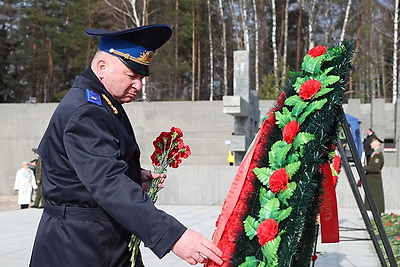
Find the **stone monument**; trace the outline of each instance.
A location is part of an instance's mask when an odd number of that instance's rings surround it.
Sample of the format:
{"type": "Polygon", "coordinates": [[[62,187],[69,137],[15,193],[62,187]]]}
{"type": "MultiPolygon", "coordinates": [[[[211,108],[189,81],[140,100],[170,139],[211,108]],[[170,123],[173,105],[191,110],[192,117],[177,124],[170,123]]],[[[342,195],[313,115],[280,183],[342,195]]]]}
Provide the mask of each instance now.
{"type": "Polygon", "coordinates": [[[241,162],[259,127],[260,113],[258,91],[252,89],[252,75],[249,52],[245,50],[234,51],[234,75],[233,86],[234,96],[223,96],[223,112],[234,116],[234,133],[231,138],[230,143],[230,149],[234,152],[235,158],[235,165],[240,165],[241,162]]]}

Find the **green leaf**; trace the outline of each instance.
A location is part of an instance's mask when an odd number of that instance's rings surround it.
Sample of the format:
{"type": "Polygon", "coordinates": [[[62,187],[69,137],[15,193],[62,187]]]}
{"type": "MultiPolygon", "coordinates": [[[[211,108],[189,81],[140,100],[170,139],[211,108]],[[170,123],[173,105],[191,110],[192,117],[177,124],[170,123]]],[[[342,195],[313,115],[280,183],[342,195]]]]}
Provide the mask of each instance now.
{"type": "Polygon", "coordinates": [[[290,178],[295,174],[301,165],[301,162],[300,161],[296,161],[296,162],[291,163],[285,166],[286,173],[288,174],[290,178]]]}
{"type": "Polygon", "coordinates": [[[304,147],[303,145],[299,147],[298,150],[299,157],[302,158],[304,156],[305,146],[304,147]]]}
{"type": "Polygon", "coordinates": [[[317,92],[314,96],[314,98],[317,98],[328,93],[333,90],[335,89],[333,88],[322,88],[321,90],[317,92]]]}
{"type": "Polygon", "coordinates": [[[308,103],[303,101],[298,103],[293,107],[293,108],[291,113],[293,117],[298,117],[301,112],[307,107],[308,103]]]}
{"type": "Polygon", "coordinates": [[[238,266],[241,267],[257,267],[258,260],[257,260],[255,256],[246,256],[245,260],[246,261],[242,263],[238,266]]]}
{"type": "Polygon", "coordinates": [[[293,194],[297,186],[298,185],[294,182],[290,182],[292,183],[289,183],[286,189],[282,191],[280,191],[277,195],[278,199],[286,206],[290,206],[289,205],[287,201],[293,194]]]}
{"type": "Polygon", "coordinates": [[[328,68],[327,68],[324,70],[323,71],[320,75],[321,76],[328,76],[329,72],[333,70],[334,68],[335,67],[330,67],[328,68]]]}
{"type": "Polygon", "coordinates": [[[313,134],[305,132],[299,132],[294,139],[292,144],[295,150],[296,150],[301,146],[307,143],[312,140],[314,140],[315,136],[313,134]]]}
{"type": "Polygon", "coordinates": [[[299,153],[295,151],[295,152],[289,154],[287,158],[287,163],[289,164],[295,162],[299,160],[299,153]]]}
{"type": "Polygon", "coordinates": [[[270,219],[277,219],[279,215],[280,202],[279,202],[278,198],[274,198],[270,200],[260,209],[259,216],[261,220],[270,219]]]}
{"type": "Polygon", "coordinates": [[[340,45],[342,46],[339,46],[328,49],[325,55],[325,61],[330,61],[339,56],[344,52],[346,51],[346,47],[344,45],[340,45]]]}
{"type": "Polygon", "coordinates": [[[326,77],[322,80],[321,81],[323,87],[325,87],[333,84],[340,80],[340,76],[332,75],[328,75],[330,76],[324,76],[326,77]]]}
{"type": "Polygon", "coordinates": [[[280,127],[278,128],[283,128],[286,124],[294,119],[292,116],[290,111],[285,107],[283,107],[282,112],[282,113],[278,111],[276,112],[275,113],[275,117],[277,121],[276,124],[280,127]]]}
{"type": "Polygon", "coordinates": [[[269,153],[269,162],[272,169],[277,169],[281,168],[286,165],[286,158],[287,154],[291,148],[293,144],[287,144],[285,141],[282,140],[275,142],[271,148],[271,150],[269,153]]]}
{"type": "Polygon", "coordinates": [[[304,58],[302,65],[302,68],[303,70],[312,74],[316,74],[320,72],[321,68],[322,62],[325,58],[325,55],[323,55],[316,57],[315,58],[307,54],[304,58]]]}
{"type": "Polygon", "coordinates": [[[266,243],[261,249],[263,255],[267,260],[267,266],[278,266],[278,257],[277,252],[281,241],[281,237],[278,235],[276,238],[266,243]]]}
{"type": "Polygon", "coordinates": [[[324,104],[328,101],[327,99],[324,99],[316,101],[310,103],[307,107],[305,111],[297,121],[301,124],[305,121],[306,117],[316,110],[321,109],[324,104]]]}
{"type": "Polygon", "coordinates": [[[294,89],[296,92],[297,93],[298,93],[300,88],[303,83],[309,79],[309,77],[297,77],[296,80],[295,84],[293,85],[294,89]]]}
{"type": "Polygon", "coordinates": [[[247,216],[243,223],[244,223],[244,228],[246,235],[247,236],[248,236],[251,241],[257,233],[256,231],[260,223],[254,218],[250,216],[247,216]]]}
{"type": "Polygon", "coordinates": [[[294,106],[298,103],[303,101],[298,95],[294,95],[290,97],[285,100],[284,104],[290,106],[294,106]]]}
{"type": "Polygon", "coordinates": [[[260,182],[264,184],[265,185],[267,185],[270,177],[273,172],[270,168],[263,167],[261,168],[255,167],[253,170],[253,171],[256,175],[260,182]]]}
{"type": "Polygon", "coordinates": [[[278,223],[287,218],[290,214],[292,210],[292,207],[289,206],[289,207],[281,211],[277,220],[278,223]]]}
{"type": "Polygon", "coordinates": [[[263,206],[270,200],[274,198],[275,198],[275,194],[271,191],[266,189],[267,188],[261,187],[260,190],[260,194],[259,198],[261,206],[263,206]]]}

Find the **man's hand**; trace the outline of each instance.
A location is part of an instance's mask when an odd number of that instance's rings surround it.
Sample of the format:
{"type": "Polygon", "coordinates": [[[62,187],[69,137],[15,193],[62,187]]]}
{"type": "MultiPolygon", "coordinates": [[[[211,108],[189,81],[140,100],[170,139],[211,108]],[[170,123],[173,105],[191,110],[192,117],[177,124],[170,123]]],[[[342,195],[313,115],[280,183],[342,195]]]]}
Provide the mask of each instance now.
{"type": "Polygon", "coordinates": [[[143,170],[141,171],[142,187],[144,191],[147,191],[150,186],[153,179],[159,179],[160,177],[160,182],[158,186],[159,188],[163,188],[163,184],[167,176],[165,173],[161,174],[157,174],[149,170],[143,170]]]}
{"type": "Polygon", "coordinates": [[[176,242],[172,248],[172,252],[190,264],[193,265],[200,263],[202,264],[206,262],[207,258],[213,261],[219,265],[223,265],[223,260],[221,259],[222,251],[213,243],[198,233],[192,230],[187,229],[180,239],[176,242]]]}

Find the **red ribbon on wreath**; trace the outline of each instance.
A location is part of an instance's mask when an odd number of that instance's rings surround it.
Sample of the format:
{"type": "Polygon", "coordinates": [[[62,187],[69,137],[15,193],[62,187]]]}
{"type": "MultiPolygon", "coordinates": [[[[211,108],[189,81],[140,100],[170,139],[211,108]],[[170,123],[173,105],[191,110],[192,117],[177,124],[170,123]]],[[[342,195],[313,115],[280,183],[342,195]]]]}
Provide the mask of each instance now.
{"type": "Polygon", "coordinates": [[[335,189],[337,180],[336,176],[333,176],[330,164],[326,162],[323,166],[323,175],[326,177],[323,181],[323,188],[322,201],[320,209],[321,238],[321,243],[335,243],[339,242],[339,231],[338,214],[336,193],[335,189]]]}

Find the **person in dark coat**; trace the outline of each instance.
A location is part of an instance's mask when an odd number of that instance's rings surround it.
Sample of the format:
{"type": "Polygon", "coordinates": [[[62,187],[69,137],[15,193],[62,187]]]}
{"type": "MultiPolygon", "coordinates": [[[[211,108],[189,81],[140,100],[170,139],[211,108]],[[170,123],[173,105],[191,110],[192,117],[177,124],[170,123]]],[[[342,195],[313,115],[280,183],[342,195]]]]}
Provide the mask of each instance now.
{"type": "MultiPolygon", "coordinates": [[[[383,167],[384,163],[383,149],[381,147],[382,141],[378,138],[375,137],[371,143],[371,147],[374,151],[369,161],[368,160],[368,165],[364,166],[365,171],[368,184],[377,206],[379,213],[382,214],[385,212],[385,208],[384,193],[383,188],[381,171],[383,167]]],[[[364,203],[367,210],[371,210],[369,203],[365,198],[364,203]]]]}
{"type": "Polygon", "coordinates": [[[363,142],[363,146],[365,157],[365,162],[368,164],[370,158],[373,152],[373,150],[371,147],[371,143],[373,138],[376,138],[376,136],[374,132],[371,128],[367,128],[366,133],[367,131],[367,136],[364,138],[363,142]]]}
{"type": "Polygon", "coordinates": [[[43,208],[43,201],[42,188],[41,169],[41,160],[38,154],[37,155],[37,150],[38,149],[34,148],[31,150],[34,152],[36,159],[34,160],[35,164],[35,175],[37,187],[35,198],[35,201],[33,207],[38,208],[43,208]]]}
{"type": "MultiPolygon", "coordinates": [[[[132,233],[141,239],[160,259],[171,251],[190,264],[204,263],[208,259],[220,264],[222,252],[209,240],[193,230],[188,229],[174,217],[156,208],[145,191],[152,178],[165,178],[165,174],[161,175],[142,169],[139,159],[140,151],[130,122],[121,104],[132,101],[142,88],[142,79],[149,74],[149,65],[156,50],[169,40],[172,34],[171,28],[165,25],[149,25],[117,32],[94,29],[86,29],[86,35],[100,37],[99,49],[95,55],[89,68],[82,74],[76,77],[72,87],[56,108],[37,150],[42,162],[42,183],[44,202],[44,210],[38,228],[31,256],[30,267],[55,266],[130,266],[130,253],[128,246],[132,233]]],[[[139,254],[136,261],[136,266],[144,266],[139,254]]]]}

